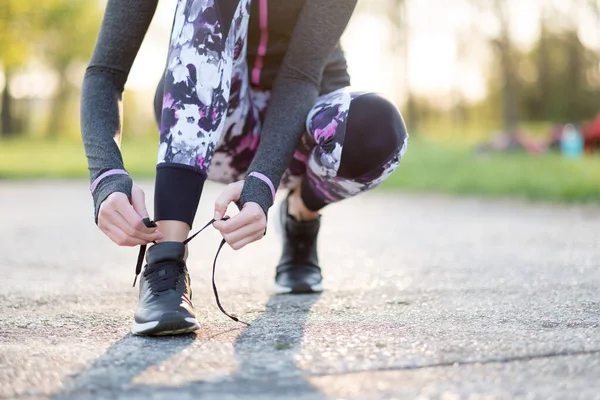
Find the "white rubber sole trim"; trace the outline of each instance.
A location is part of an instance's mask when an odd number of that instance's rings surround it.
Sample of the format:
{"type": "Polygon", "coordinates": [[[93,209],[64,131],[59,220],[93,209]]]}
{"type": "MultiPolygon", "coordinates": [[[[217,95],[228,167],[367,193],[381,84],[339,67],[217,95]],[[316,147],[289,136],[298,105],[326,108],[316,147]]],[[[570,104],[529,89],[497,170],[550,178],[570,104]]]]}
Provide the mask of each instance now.
{"type": "MultiPolygon", "coordinates": [[[[276,282],[273,286],[273,291],[277,294],[288,294],[292,293],[292,288],[280,285],[276,282]]],[[[317,284],[310,287],[312,292],[317,293],[322,292],[324,289],[324,288],[322,283],[317,284]]]]}
{"type": "Polygon", "coordinates": [[[159,323],[159,321],[155,321],[144,323],[137,323],[134,321],[133,325],[131,330],[132,334],[139,334],[142,332],[155,328],[159,323]]]}
{"type": "MultiPolygon", "coordinates": [[[[161,331],[160,333],[155,333],[151,336],[174,335],[188,333],[198,330],[200,326],[198,322],[195,318],[185,318],[185,321],[193,325],[185,328],[174,330],[161,331]]],[[[159,321],[153,321],[141,324],[134,321],[131,331],[133,335],[145,335],[149,331],[155,328],[159,323],[159,321]]]]}

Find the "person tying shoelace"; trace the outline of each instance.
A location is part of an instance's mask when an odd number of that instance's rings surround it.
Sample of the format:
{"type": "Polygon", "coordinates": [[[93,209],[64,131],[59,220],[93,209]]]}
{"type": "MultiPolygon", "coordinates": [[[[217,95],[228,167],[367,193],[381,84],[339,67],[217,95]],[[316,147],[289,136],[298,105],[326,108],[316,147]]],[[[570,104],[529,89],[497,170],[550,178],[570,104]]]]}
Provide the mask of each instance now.
{"type": "MultiPolygon", "coordinates": [[[[347,65],[340,40],[358,0],[181,0],[177,2],[164,74],[157,87],[154,104],[160,138],[154,197],[154,220],[149,219],[143,191],[134,184],[125,167],[120,150],[122,94],[132,65],[155,12],[158,0],[108,0],[97,42],[84,77],[81,102],[81,128],[89,169],[96,224],[110,239],[120,246],[142,246],[135,273],[141,290],[131,332],[141,335],[185,334],[200,327],[192,305],[190,279],[186,264],[188,239],[206,180],[228,184],[215,202],[214,215],[206,218],[223,235],[223,241],[236,251],[261,238],[266,234],[267,216],[278,189],[290,190],[279,210],[283,239],[282,255],[275,271],[275,292],[297,294],[323,291],[322,276],[317,253],[317,239],[324,207],[375,188],[395,171],[407,148],[408,136],[401,114],[391,102],[376,93],[351,91],[347,65]],[[225,213],[231,203],[238,205],[239,213],[227,219],[225,213]]],[[[222,312],[214,282],[213,263],[213,288],[222,312]]]]}

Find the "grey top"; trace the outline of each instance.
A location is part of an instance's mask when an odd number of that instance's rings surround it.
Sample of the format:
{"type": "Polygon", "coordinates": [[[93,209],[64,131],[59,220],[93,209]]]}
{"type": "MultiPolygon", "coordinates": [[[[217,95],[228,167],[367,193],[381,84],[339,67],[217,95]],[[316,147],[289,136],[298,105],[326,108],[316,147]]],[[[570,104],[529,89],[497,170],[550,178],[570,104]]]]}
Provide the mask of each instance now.
{"type": "MultiPolygon", "coordinates": [[[[271,52],[279,52],[283,57],[269,57],[269,46],[265,60],[265,71],[275,71],[270,78],[261,79],[261,87],[272,90],[270,105],[266,113],[259,148],[247,173],[255,171],[266,175],[276,187],[289,163],[305,127],[305,119],[319,94],[336,89],[349,84],[339,40],[355,8],[357,0],[270,0],[269,7],[279,8],[269,13],[275,19],[287,5],[296,10],[296,24],[282,23],[277,34],[288,40],[280,40],[271,52]],[[281,27],[289,31],[287,37],[281,27]],[[330,75],[328,83],[322,81],[330,75]]],[[[112,192],[122,192],[131,197],[132,179],[126,174],[116,174],[97,179],[109,170],[125,170],[118,143],[121,133],[121,107],[122,93],[131,67],[156,9],[158,0],[109,0],[107,6],[97,42],[83,81],[81,104],[81,129],[92,182],[96,183],[93,193],[96,221],[100,204],[112,192]]],[[[273,203],[271,189],[262,180],[250,177],[246,179],[240,201],[240,206],[247,202],[256,202],[267,212],[273,203]]],[[[252,57],[252,30],[257,18],[251,17],[249,32],[249,57],[252,57]]]]}

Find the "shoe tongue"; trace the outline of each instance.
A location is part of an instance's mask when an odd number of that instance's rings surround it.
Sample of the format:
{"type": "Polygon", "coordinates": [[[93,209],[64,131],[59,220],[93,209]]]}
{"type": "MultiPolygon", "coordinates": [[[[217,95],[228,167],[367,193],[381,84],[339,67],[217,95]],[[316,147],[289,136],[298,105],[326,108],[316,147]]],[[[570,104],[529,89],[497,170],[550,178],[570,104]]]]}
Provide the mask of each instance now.
{"type": "Polygon", "coordinates": [[[318,233],[320,225],[320,217],[314,220],[310,221],[297,221],[295,218],[288,214],[286,223],[287,229],[291,234],[296,235],[314,235],[318,233]]]}
{"type": "Polygon", "coordinates": [[[147,252],[146,257],[147,263],[150,265],[165,261],[173,260],[174,261],[183,261],[185,253],[185,245],[181,242],[163,242],[152,246],[147,252]]]}
{"type": "Polygon", "coordinates": [[[166,268],[163,268],[158,271],[157,276],[162,277],[167,275],[167,271],[166,268]]]}

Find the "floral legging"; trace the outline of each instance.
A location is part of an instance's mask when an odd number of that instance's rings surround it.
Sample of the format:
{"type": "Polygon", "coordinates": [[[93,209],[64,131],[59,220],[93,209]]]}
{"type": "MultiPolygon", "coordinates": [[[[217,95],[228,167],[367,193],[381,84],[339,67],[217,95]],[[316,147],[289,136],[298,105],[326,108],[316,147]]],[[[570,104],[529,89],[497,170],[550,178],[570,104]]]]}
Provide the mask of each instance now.
{"type": "MultiPolygon", "coordinates": [[[[246,42],[251,0],[240,0],[225,41],[213,0],[179,0],[174,21],[166,72],[157,89],[158,106],[156,111],[160,129],[158,164],[181,164],[205,170],[209,180],[224,183],[230,183],[243,178],[257,150],[264,116],[269,102],[270,92],[250,86],[246,52],[246,42]]],[[[403,128],[400,132],[379,132],[379,136],[366,132],[353,133],[352,141],[366,141],[383,136],[396,136],[395,147],[383,157],[372,161],[368,170],[356,176],[341,176],[338,172],[342,163],[356,162],[342,153],[347,140],[349,112],[364,112],[350,106],[365,93],[352,92],[346,87],[318,97],[306,120],[306,130],[290,164],[280,183],[280,187],[295,188],[302,182],[303,192],[308,191],[323,205],[351,197],[378,186],[396,169],[407,147],[408,136],[403,128]]],[[[376,130],[380,121],[374,120],[370,126],[376,130]]],[[[389,117],[401,118],[398,114],[389,117]]]]}

